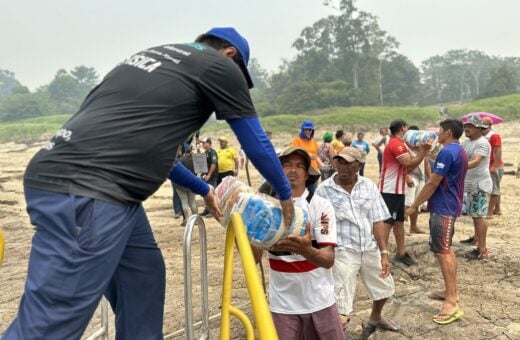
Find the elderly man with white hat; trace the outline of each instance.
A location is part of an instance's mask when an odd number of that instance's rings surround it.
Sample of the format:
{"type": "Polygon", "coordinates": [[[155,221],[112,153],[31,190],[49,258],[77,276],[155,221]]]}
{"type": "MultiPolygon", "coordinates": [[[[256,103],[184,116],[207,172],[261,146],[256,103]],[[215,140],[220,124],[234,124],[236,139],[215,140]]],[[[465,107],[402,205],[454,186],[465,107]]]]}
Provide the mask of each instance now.
{"type": "Polygon", "coordinates": [[[387,248],[385,220],[390,218],[390,214],[376,184],[369,179],[358,174],[360,166],[364,159],[359,149],[347,147],[333,158],[337,172],[318,187],[316,194],[331,202],[336,216],[336,228],[338,235],[338,243],[333,270],[335,285],[335,295],[337,306],[343,322],[347,322],[348,314],[352,312],[358,272],[373,302],[371,314],[364,330],[364,334],[368,335],[377,329],[397,331],[401,328],[397,322],[382,316],[382,310],[386,302],[394,293],[394,284],[390,271],[390,262],[387,248]]]}

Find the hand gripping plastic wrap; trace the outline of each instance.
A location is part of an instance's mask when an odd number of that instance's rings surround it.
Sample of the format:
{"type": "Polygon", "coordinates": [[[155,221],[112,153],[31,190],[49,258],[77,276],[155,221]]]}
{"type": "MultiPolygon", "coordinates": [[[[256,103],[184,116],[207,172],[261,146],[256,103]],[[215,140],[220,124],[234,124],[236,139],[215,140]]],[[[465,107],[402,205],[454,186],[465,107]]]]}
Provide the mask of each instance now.
{"type": "Polygon", "coordinates": [[[426,143],[434,145],[436,143],[437,139],[437,135],[434,131],[414,130],[409,130],[404,134],[403,139],[408,145],[413,146],[419,146],[420,143],[426,143]]]}
{"type": "Polygon", "coordinates": [[[302,236],[305,234],[305,227],[309,219],[307,211],[295,205],[295,216],[291,224],[287,230],[284,224],[282,211],[278,201],[271,197],[257,192],[234,177],[228,175],[216,189],[216,193],[219,199],[220,205],[223,215],[223,226],[227,227],[229,222],[231,213],[238,212],[241,216],[246,227],[246,231],[251,244],[258,247],[269,248],[275,244],[278,240],[285,238],[290,234],[296,234],[302,236]]]}

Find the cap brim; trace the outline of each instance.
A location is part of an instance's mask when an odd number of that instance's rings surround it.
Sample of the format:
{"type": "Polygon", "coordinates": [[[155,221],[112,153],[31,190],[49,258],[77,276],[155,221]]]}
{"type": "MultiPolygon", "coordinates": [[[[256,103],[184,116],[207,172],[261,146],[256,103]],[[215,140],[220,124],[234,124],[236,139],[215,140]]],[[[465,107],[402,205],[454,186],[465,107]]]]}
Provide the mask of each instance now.
{"type": "Polygon", "coordinates": [[[337,155],[332,159],[340,158],[350,163],[355,161],[358,160],[354,158],[346,155],[337,155]]]}

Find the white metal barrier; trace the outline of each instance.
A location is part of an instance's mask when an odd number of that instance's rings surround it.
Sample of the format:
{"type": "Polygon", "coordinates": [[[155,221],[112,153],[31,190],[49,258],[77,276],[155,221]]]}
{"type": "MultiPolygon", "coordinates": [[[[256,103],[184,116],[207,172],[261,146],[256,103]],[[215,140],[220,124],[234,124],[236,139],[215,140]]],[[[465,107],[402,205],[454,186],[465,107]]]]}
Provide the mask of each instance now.
{"type": "MultiPolygon", "coordinates": [[[[170,334],[165,335],[163,339],[167,339],[184,334],[186,340],[193,340],[193,328],[202,325],[202,333],[200,339],[203,340],[209,339],[209,320],[208,289],[207,266],[207,248],[205,224],[201,216],[197,215],[192,215],[187,221],[184,234],[183,252],[184,272],[184,293],[185,315],[185,328],[176,331],[170,334]],[[191,263],[191,255],[192,235],[195,224],[197,224],[199,232],[200,256],[200,273],[201,295],[201,305],[202,321],[193,324],[193,306],[191,298],[192,292],[192,279],[191,274],[192,270],[191,263]]],[[[211,317],[212,319],[220,317],[220,314],[211,317]]]]}
{"type": "Polygon", "coordinates": [[[109,339],[108,324],[108,303],[106,299],[102,297],[102,300],[100,304],[101,310],[101,328],[100,328],[87,338],[87,340],[107,340],[109,339]]]}
{"type": "MultiPolygon", "coordinates": [[[[169,334],[164,334],[164,339],[170,339],[185,334],[185,339],[189,340],[193,340],[193,328],[202,326],[202,332],[200,340],[205,340],[209,339],[209,320],[221,317],[219,313],[210,317],[209,315],[208,294],[207,261],[207,248],[205,224],[202,218],[198,215],[192,215],[187,221],[184,233],[183,251],[184,273],[184,293],[185,315],[185,328],[181,329],[169,334]],[[202,320],[193,324],[193,306],[191,298],[192,292],[192,280],[191,273],[192,269],[191,262],[191,250],[193,229],[197,224],[199,232],[200,254],[200,272],[202,315],[202,320]]],[[[108,330],[108,303],[104,297],[100,303],[101,309],[101,327],[86,339],[88,340],[108,340],[109,335],[108,330]]]]}

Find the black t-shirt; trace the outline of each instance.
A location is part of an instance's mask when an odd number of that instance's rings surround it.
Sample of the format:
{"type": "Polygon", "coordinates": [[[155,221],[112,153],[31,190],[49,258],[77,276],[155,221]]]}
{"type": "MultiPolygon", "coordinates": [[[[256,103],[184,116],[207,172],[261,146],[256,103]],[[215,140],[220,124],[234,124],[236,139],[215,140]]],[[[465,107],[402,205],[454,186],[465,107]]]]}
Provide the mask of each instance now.
{"type": "Polygon", "coordinates": [[[237,65],[218,51],[203,44],[189,43],[154,47],[135,54],[118,65],[90,92],[78,111],[33,158],[27,168],[24,179],[25,185],[38,189],[75,194],[123,204],[143,201],[159,188],[168,174],[180,145],[204,124],[212,112],[216,112],[217,119],[229,119],[256,116],[245,78],[237,65]]]}

